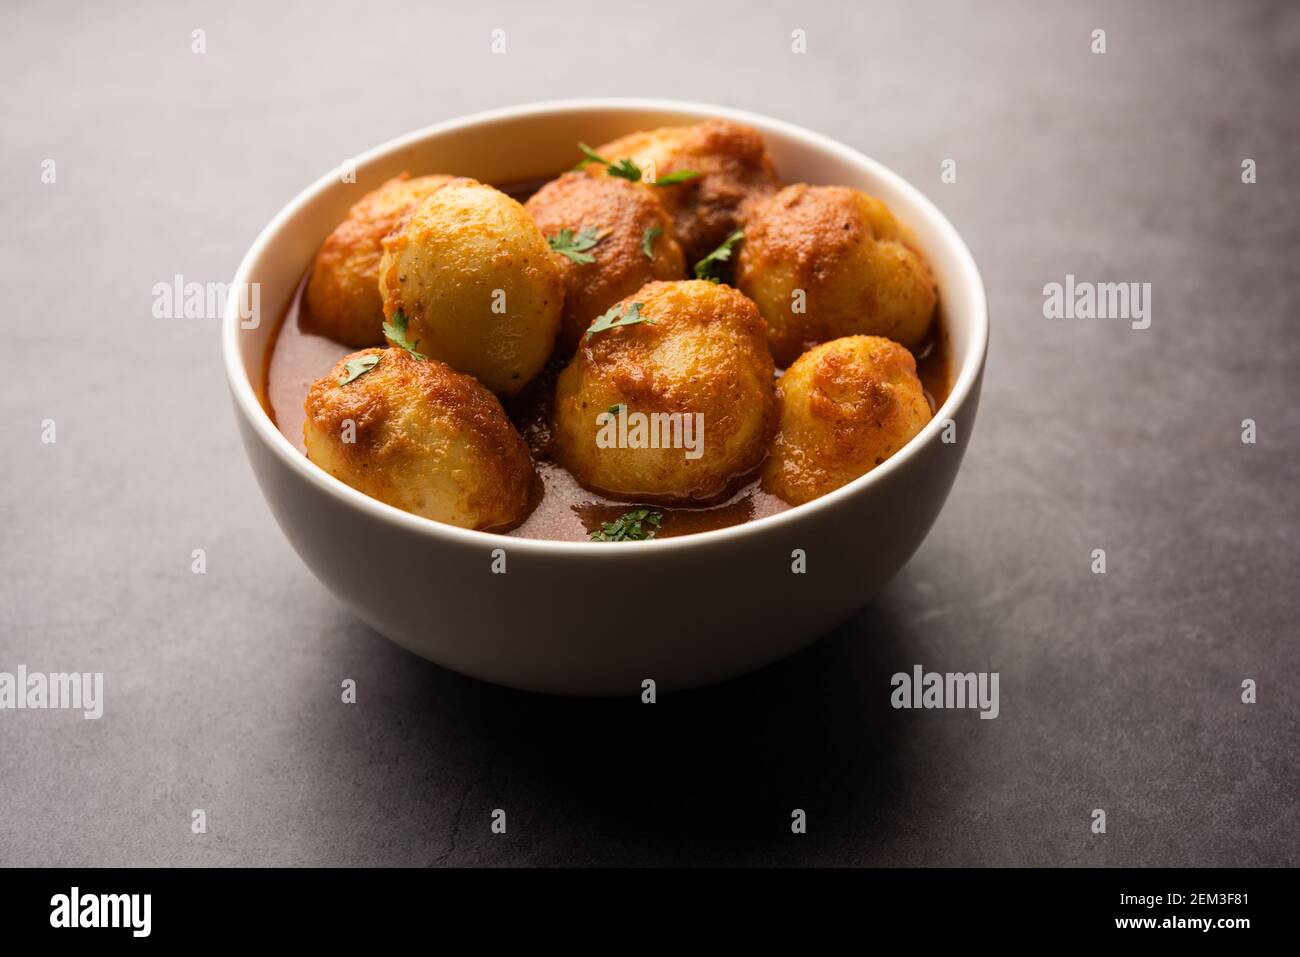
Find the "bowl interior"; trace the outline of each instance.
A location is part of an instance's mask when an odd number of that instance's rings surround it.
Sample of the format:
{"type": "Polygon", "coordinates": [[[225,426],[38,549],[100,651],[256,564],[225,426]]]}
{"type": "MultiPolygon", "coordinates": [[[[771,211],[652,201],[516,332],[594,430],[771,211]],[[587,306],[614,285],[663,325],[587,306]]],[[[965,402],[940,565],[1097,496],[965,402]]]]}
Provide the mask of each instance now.
{"type": "MultiPolygon", "coordinates": [[[[982,285],[971,256],[951,225],[918,190],[880,164],[831,139],[771,118],[711,106],[650,101],[578,101],[518,107],[479,115],[422,130],[379,147],[354,159],[355,182],[344,182],[342,163],[298,196],[263,230],[241,265],[235,283],[259,283],[261,310],[258,322],[242,322],[233,301],[225,316],[227,356],[236,399],[264,437],[285,453],[298,456],[257,402],[265,357],[277,324],[322,241],[363,194],[398,173],[453,173],[497,184],[548,177],[574,165],[579,158],[578,141],[595,145],[636,130],[691,123],[717,116],[735,119],[761,131],[783,181],[852,186],[883,199],[914,234],[935,271],[951,359],[952,388],[928,429],[938,428],[947,408],[962,402],[977,376],[987,340],[987,319],[982,285]]],[[[925,441],[925,432],[912,442],[925,441]]]]}

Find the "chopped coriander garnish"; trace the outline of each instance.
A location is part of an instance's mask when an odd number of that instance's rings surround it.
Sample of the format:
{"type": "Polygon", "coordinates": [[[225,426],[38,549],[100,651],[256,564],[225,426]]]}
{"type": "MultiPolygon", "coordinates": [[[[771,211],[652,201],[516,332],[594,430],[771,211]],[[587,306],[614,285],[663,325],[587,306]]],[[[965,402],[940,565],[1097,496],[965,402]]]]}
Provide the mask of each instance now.
{"type": "Polygon", "coordinates": [[[603,157],[586,144],[581,142],[577,145],[586,157],[576,167],[582,168],[591,163],[596,163],[606,166],[609,174],[636,182],[641,180],[643,171],[631,160],[627,158],[612,162],[603,157]]]}
{"type": "Polygon", "coordinates": [[[561,229],[556,235],[547,237],[548,242],[553,251],[565,256],[575,263],[586,264],[595,262],[595,257],[586,252],[597,244],[602,237],[600,231],[594,227],[585,227],[575,236],[573,230],[568,228],[561,229]]]}
{"type": "Polygon", "coordinates": [[[581,168],[593,162],[603,165],[609,165],[608,161],[597,153],[589,146],[585,143],[579,142],[578,147],[585,157],[576,167],[581,168]]]}
{"type": "Polygon", "coordinates": [[[735,230],[721,245],[695,264],[694,269],[694,274],[697,279],[707,280],[715,283],[720,282],[715,270],[715,265],[730,260],[733,248],[742,239],[744,234],[742,230],[735,230]]]}
{"type": "Polygon", "coordinates": [[[602,523],[599,529],[591,533],[590,540],[598,542],[645,540],[655,537],[655,529],[660,528],[662,521],[662,513],[642,508],[627,512],[612,522],[602,523]],[[645,524],[655,528],[646,529],[645,524]]]}
{"type": "Polygon", "coordinates": [[[408,318],[402,310],[398,309],[394,312],[390,321],[386,321],[383,325],[383,331],[387,338],[395,345],[409,352],[415,358],[421,360],[427,358],[417,350],[420,341],[410,342],[407,337],[408,318]]]}
{"type": "Polygon", "coordinates": [[[620,414],[621,410],[625,407],[622,403],[618,403],[613,405],[609,407],[607,411],[611,414],[616,416],[620,414]]]}
{"type": "Polygon", "coordinates": [[[658,226],[653,226],[646,229],[643,235],[642,250],[646,258],[653,261],[654,257],[653,245],[655,240],[662,232],[662,228],[658,226]]]}
{"type": "Polygon", "coordinates": [[[635,162],[628,158],[624,158],[612,163],[607,164],[607,170],[610,175],[626,179],[633,182],[639,182],[642,178],[642,170],[635,162]]]}
{"type": "Polygon", "coordinates": [[[371,354],[365,356],[349,359],[344,364],[347,374],[337,381],[337,385],[342,386],[348,384],[367,372],[375,368],[382,358],[382,354],[371,354]]]}
{"type": "MultiPolygon", "coordinates": [[[[578,147],[585,157],[576,165],[575,169],[581,169],[592,163],[596,163],[605,166],[609,175],[626,179],[633,182],[640,182],[643,177],[643,169],[631,158],[624,158],[612,161],[602,156],[585,143],[579,142],[578,147]]],[[[661,177],[657,177],[651,182],[657,186],[667,186],[679,184],[699,176],[699,172],[692,170],[678,170],[661,177]]]]}
{"type": "Polygon", "coordinates": [[[697,177],[700,175],[697,171],[689,170],[678,170],[661,177],[656,178],[653,185],[660,186],[674,185],[697,177]]]}
{"type": "Polygon", "coordinates": [[[619,315],[619,305],[615,304],[604,314],[596,319],[588,329],[585,336],[589,338],[597,333],[620,326],[628,326],[641,323],[653,323],[651,319],[640,315],[640,310],[644,304],[640,302],[633,302],[622,316],[619,315]]]}

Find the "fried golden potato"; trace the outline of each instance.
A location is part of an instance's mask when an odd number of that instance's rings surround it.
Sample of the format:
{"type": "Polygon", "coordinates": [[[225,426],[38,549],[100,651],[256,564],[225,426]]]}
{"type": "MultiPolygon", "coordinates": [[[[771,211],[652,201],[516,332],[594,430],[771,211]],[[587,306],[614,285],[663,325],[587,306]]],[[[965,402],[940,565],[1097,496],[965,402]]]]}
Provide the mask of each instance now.
{"type": "Polygon", "coordinates": [[[880,337],[850,336],[819,345],[797,359],[782,376],[777,389],[780,425],[762,475],[762,488],[796,506],[828,493],[877,467],[902,447],[928,423],[932,415],[911,352],[897,343],[880,337]]]}
{"type": "Polygon", "coordinates": [[[620,320],[642,317],[645,321],[586,333],[575,356],[556,384],[554,455],[583,485],[617,498],[650,502],[700,504],[721,500],[758,467],[767,452],[775,422],[774,367],[765,342],[765,326],[754,304],[734,289],[702,281],[652,282],[614,307],[620,320]]]}
{"type": "MultiPolygon", "coordinates": [[[[680,184],[645,187],[654,190],[672,218],[677,238],[690,266],[715,249],[739,226],[742,207],[780,188],[777,176],[760,134],[754,129],[728,120],[714,119],[690,126],[668,127],[634,133],[597,147],[596,152],[611,162],[630,158],[648,174],[651,165],[656,179],[687,170],[701,174],[680,184]]],[[[586,167],[589,175],[608,176],[608,167],[593,163],[586,167]]]]}
{"type": "Polygon", "coordinates": [[[452,176],[434,175],[412,178],[404,172],[361,198],[325,241],[315,259],[305,295],[305,307],[299,317],[303,329],[353,347],[383,344],[383,308],[378,286],[383,237],[390,231],[407,208],[453,180],[452,176]]]}
{"type": "Polygon", "coordinates": [[[404,349],[392,347],[359,351],[341,359],[327,375],[312,384],[305,402],[304,438],[308,457],[325,471],[367,495],[414,514],[465,528],[500,531],[516,526],[527,517],[541,489],[526,444],[509,421],[496,397],[477,381],[434,359],[420,360],[404,349]]]}
{"type": "Polygon", "coordinates": [[[524,206],[552,245],[571,250],[572,256],[557,251],[553,254],[565,280],[565,301],[558,346],[565,355],[571,355],[589,324],[613,305],[654,279],[682,279],[685,274],[685,262],[670,219],[655,195],[628,181],[613,177],[593,177],[571,171],[543,186],[524,206]],[[594,234],[599,237],[593,246],[586,246],[594,234]]]}
{"type": "Polygon", "coordinates": [[[737,261],[737,286],[757,304],[769,327],[769,341],[778,367],[787,365],[812,345],[855,334],[882,336],[912,347],[926,337],[938,297],[929,265],[883,201],[846,187],[794,184],[747,210],[743,241],[737,261]]]}
{"type": "Polygon", "coordinates": [[[544,366],[554,346],[563,307],[563,278],[544,236],[520,204],[499,190],[464,177],[438,190],[410,208],[385,240],[379,279],[385,317],[394,326],[421,352],[475,377],[496,394],[516,394],[544,366]]]}

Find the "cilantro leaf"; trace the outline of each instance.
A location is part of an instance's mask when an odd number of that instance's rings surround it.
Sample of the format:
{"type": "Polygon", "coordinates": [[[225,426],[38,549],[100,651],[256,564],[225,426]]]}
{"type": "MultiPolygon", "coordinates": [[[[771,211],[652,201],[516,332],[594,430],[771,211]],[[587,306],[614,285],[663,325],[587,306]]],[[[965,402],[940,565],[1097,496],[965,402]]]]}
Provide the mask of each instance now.
{"type": "Polygon", "coordinates": [[[655,537],[655,529],[661,527],[663,517],[662,513],[642,508],[627,512],[612,522],[603,523],[590,537],[590,541],[601,542],[645,540],[655,537]],[[645,525],[654,526],[648,530],[645,525]]]}
{"type": "Polygon", "coordinates": [[[642,170],[635,162],[628,158],[624,158],[612,163],[607,164],[607,170],[610,175],[626,179],[633,182],[639,182],[642,178],[642,170]]]}
{"type": "Polygon", "coordinates": [[[394,312],[390,321],[386,321],[383,325],[383,331],[387,338],[395,345],[407,351],[415,358],[422,361],[427,357],[416,350],[420,341],[410,342],[407,337],[408,318],[402,310],[398,309],[394,312]]]}
{"type": "Polygon", "coordinates": [[[588,329],[585,336],[589,338],[597,333],[620,326],[628,326],[641,323],[654,323],[651,319],[640,315],[640,310],[644,304],[640,302],[633,302],[620,318],[619,313],[619,305],[615,304],[604,314],[596,319],[588,329]]]}
{"type": "MultiPolygon", "coordinates": [[[[585,157],[574,168],[581,169],[594,162],[606,167],[609,175],[626,179],[633,182],[642,181],[643,171],[631,158],[624,158],[612,162],[598,153],[585,143],[579,142],[578,147],[585,157]]],[[[670,174],[661,181],[666,186],[700,175],[692,171],[681,171],[670,174]]]]}
{"type": "Polygon", "coordinates": [[[665,186],[678,184],[698,177],[701,174],[692,170],[678,170],[661,177],[656,178],[653,185],[660,186],[665,186]]]}
{"type": "Polygon", "coordinates": [[[608,166],[610,162],[597,153],[589,146],[582,142],[578,142],[578,149],[584,154],[585,158],[577,164],[576,168],[582,168],[593,162],[599,164],[608,166]]]}
{"type": "Polygon", "coordinates": [[[695,264],[694,269],[694,274],[697,279],[707,280],[716,283],[720,281],[716,271],[717,264],[723,263],[730,260],[734,246],[743,238],[743,230],[735,230],[721,245],[695,264]]]}
{"type": "Polygon", "coordinates": [[[572,229],[566,228],[562,229],[554,236],[546,237],[552,250],[567,257],[574,263],[583,264],[594,263],[595,257],[586,252],[597,244],[602,237],[598,229],[591,227],[585,227],[575,236],[572,229]]]}
{"type": "Polygon", "coordinates": [[[662,228],[658,226],[653,226],[646,229],[643,236],[642,247],[642,251],[647,259],[653,261],[654,257],[653,245],[655,240],[662,232],[662,228]]]}
{"type": "Polygon", "coordinates": [[[371,354],[355,358],[349,359],[345,362],[346,376],[336,381],[338,386],[346,385],[377,366],[383,354],[371,354]]]}

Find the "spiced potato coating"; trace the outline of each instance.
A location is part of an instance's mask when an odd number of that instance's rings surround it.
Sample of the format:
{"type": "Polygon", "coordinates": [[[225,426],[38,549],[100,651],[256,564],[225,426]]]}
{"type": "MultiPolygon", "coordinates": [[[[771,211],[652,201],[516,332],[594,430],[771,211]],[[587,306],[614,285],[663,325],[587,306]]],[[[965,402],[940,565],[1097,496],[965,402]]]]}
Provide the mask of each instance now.
{"type": "Polygon", "coordinates": [[[329,373],[312,384],[305,402],[304,438],[308,457],[325,471],[367,495],[414,514],[461,527],[484,530],[507,530],[525,520],[541,489],[526,445],[509,420],[495,396],[477,381],[434,359],[419,360],[403,348],[389,348],[358,351],[340,360],[329,373]],[[378,364],[349,381],[349,361],[378,356],[378,364]]]}
{"type": "MultiPolygon", "coordinates": [[[[760,134],[749,126],[722,119],[711,119],[698,124],[637,132],[599,146],[595,152],[611,162],[630,158],[644,170],[652,165],[656,179],[687,170],[700,174],[679,184],[643,187],[654,191],[669,213],[689,267],[720,245],[740,224],[743,210],[748,204],[779,189],[778,177],[760,134]]],[[[589,175],[608,176],[608,168],[594,162],[586,167],[589,175]]]]}
{"type": "Polygon", "coordinates": [[[305,304],[300,320],[304,329],[353,347],[383,344],[383,309],[378,284],[383,238],[410,206],[453,180],[452,176],[432,175],[413,178],[404,172],[362,197],[325,241],[316,255],[306,291],[305,304]]]}
{"type": "Polygon", "coordinates": [[[899,344],[880,337],[850,336],[816,346],[793,363],[780,379],[777,390],[780,424],[762,474],[762,487],[792,505],[808,502],[840,487],[880,465],[916,435],[929,421],[932,415],[911,353],[899,344]]]}
{"type": "Polygon", "coordinates": [[[559,252],[552,253],[565,282],[564,308],[557,348],[567,356],[574,352],[583,333],[600,314],[653,279],[682,279],[685,274],[685,259],[674,234],[672,221],[656,196],[626,180],[613,177],[594,177],[571,171],[541,187],[524,206],[546,238],[561,237],[564,229],[576,238],[585,230],[595,230],[600,237],[594,246],[578,254],[580,258],[591,257],[592,262],[578,262],[559,252]]]}
{"type": "Polygon", "coordinates": [[[560,375],[556,389],[554,449],[557,458],[583,485],[616,498],[651,502],[698,504],[722,500],[757,469],[767,452],[775,422],[774,367],[765,342],[765,325],[754,305],[736,290],[704,281],[652,282],[620,303],[620,316],[635,302],[648,322],[611,328],[584,337],[572,361],[560,375]],[[629,416],[677,415],[702,417],[702,442],[697,459],[689,457],[683,447],[654,448],[600,447],[600,415],[621,409],[629,416]]]}
{"type": "Polygon", "coordinates": [[[422,352],[476,378],[498,395],[515,394],[542,369],[551,353],[559,327],[564,297],[563,276],[541,231],[518,202],[494,188],[468,178],[458,178],[409,208],[392,232],[384,238],[379,283],[385,318],[392,324],[400,311],[406,322],[406,339],[422,352]]]}
{"type": "Polygon", "coordinates": [[[745,236],[737,260],[737,286],[756,302],[769,326],[769,339],[776,364],[784,367],[812,345],[855,334],[882,336],[910,347],[918,344],[929,330],[938,294],[930,268],[912,239],[881,200],[846,187],[794,184],[746,210],[745,236]]]}

